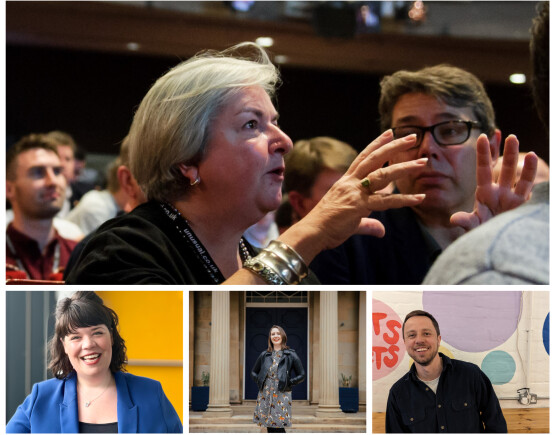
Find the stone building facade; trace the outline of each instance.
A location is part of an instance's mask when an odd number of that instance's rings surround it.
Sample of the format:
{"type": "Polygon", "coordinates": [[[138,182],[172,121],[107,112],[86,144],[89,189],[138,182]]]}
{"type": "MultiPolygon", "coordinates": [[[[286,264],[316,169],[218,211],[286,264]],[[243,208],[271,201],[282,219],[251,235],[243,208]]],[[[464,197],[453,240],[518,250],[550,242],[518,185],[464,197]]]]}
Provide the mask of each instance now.
{"type": "Polygon", "coordinates": [[[364,411],[366,403],[366,292],[348,291],[304,291],[292,292],[270,291],[199,291],[189,293],[189,394],[192,386],[202,385],[202,372],[210,373],[210,403],[207,412],[215,416],[231,414],[231,406],[256,399],[256,387],[249,374],[256,358],[266,346],[269,329],[274,323],[283,326],[288,336],[288,343],[302,359],[307,376],[306,381],[294,388],[293,398],[318,407],[317,412],[329,416],[339,413],[338,388],[341,384],[341,374],[351,378],[350,386],[359,388],[359,405],[364,411]]]}

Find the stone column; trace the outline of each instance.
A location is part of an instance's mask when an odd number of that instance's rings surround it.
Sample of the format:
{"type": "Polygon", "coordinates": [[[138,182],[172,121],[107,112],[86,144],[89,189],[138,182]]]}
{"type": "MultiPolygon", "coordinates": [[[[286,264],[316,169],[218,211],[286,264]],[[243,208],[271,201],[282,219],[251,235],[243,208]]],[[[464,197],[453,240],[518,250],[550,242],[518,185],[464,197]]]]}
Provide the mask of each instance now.
{"type": "Polygon", "coordinates": [[[195,292],[189,292],[189,405],[191,401],[191,395],[192,387],[194,384],[194,362],[195,358],[194,347],[194,326],[195,322],[194,313],[194,305],[195,297],[194,299],[195,292]]]}
{"type": "Polygon", "coordinates": [[[358,375],[359,401],[360,405],[366,405],[366,291],[361,291],[359,299],[359,340],[358,363],[358,375]]]}
{"type": "Polygon", "coordinates": [[[339,405],[338,342],[338,296],[337,291],[320,291],[320,370],[321,368],[320,384],[319,405],[316,411],[316,417],[338,417],[343,415],[339,405]]]}
{"type": "Polygon", "coordinates": [[[210,379],[209,402],[207,410],[204,415],[205,418],[223,417],[227,417],[231,416],[232,412],[229,399],[229,368],[230,346],[230,295],[229,291],[212,291],[211,337],[210,370],[210,379]]]}

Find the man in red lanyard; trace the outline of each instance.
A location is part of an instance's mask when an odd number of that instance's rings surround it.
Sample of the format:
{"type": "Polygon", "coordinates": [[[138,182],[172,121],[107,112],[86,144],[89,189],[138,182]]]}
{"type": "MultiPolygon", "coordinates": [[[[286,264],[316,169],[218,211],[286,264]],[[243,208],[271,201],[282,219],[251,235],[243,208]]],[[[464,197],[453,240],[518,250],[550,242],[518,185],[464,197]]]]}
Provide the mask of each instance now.
{"type": "Polygon", "coordinates": [[[62,238],[53,227],[53,219],[64,203],[67,183],[62,173],[62,165],[54,143],[41,134],[32,134],[24,137],[8,150],[6,158],[6,197],[12,205],[14,217],[6,232],[6,250],[7,278],[22,278],[54,280],[61,279],[63,268],[77,242],[62,238]]]}

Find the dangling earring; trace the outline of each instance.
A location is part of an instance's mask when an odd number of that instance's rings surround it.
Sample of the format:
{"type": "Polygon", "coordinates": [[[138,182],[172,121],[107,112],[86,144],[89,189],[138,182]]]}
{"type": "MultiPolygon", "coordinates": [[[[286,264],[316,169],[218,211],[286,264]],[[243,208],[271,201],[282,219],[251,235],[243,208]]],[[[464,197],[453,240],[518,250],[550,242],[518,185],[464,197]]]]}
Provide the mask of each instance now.
{"type": "Polygon", "coordinates": [[[200,177],[198,174],[196,178],[194,181],[190,181],[190,186],[194,186],[201,182],[200,177]]]}

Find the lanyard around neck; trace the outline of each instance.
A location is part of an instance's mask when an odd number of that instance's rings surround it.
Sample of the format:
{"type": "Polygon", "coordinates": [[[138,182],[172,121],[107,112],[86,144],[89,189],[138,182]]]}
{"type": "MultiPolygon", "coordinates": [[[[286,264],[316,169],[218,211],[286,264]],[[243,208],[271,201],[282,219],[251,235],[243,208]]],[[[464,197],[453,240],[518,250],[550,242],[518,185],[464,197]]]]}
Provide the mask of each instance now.
{"type": "MultiPolygon", "coordinates": [[[[176,228],[198,260],[203,266],[205,270],[215,284],[220,284],[225,278],[212,258],[200,240],[195,235],[188,222],[175,207],[170,204],[161,202],[160,205],[166,216],[175,224],[176,228]]],[[[250,255],[242,237],[239,243],[239,252],[243,262],[250,258],[250,255]]]]}

